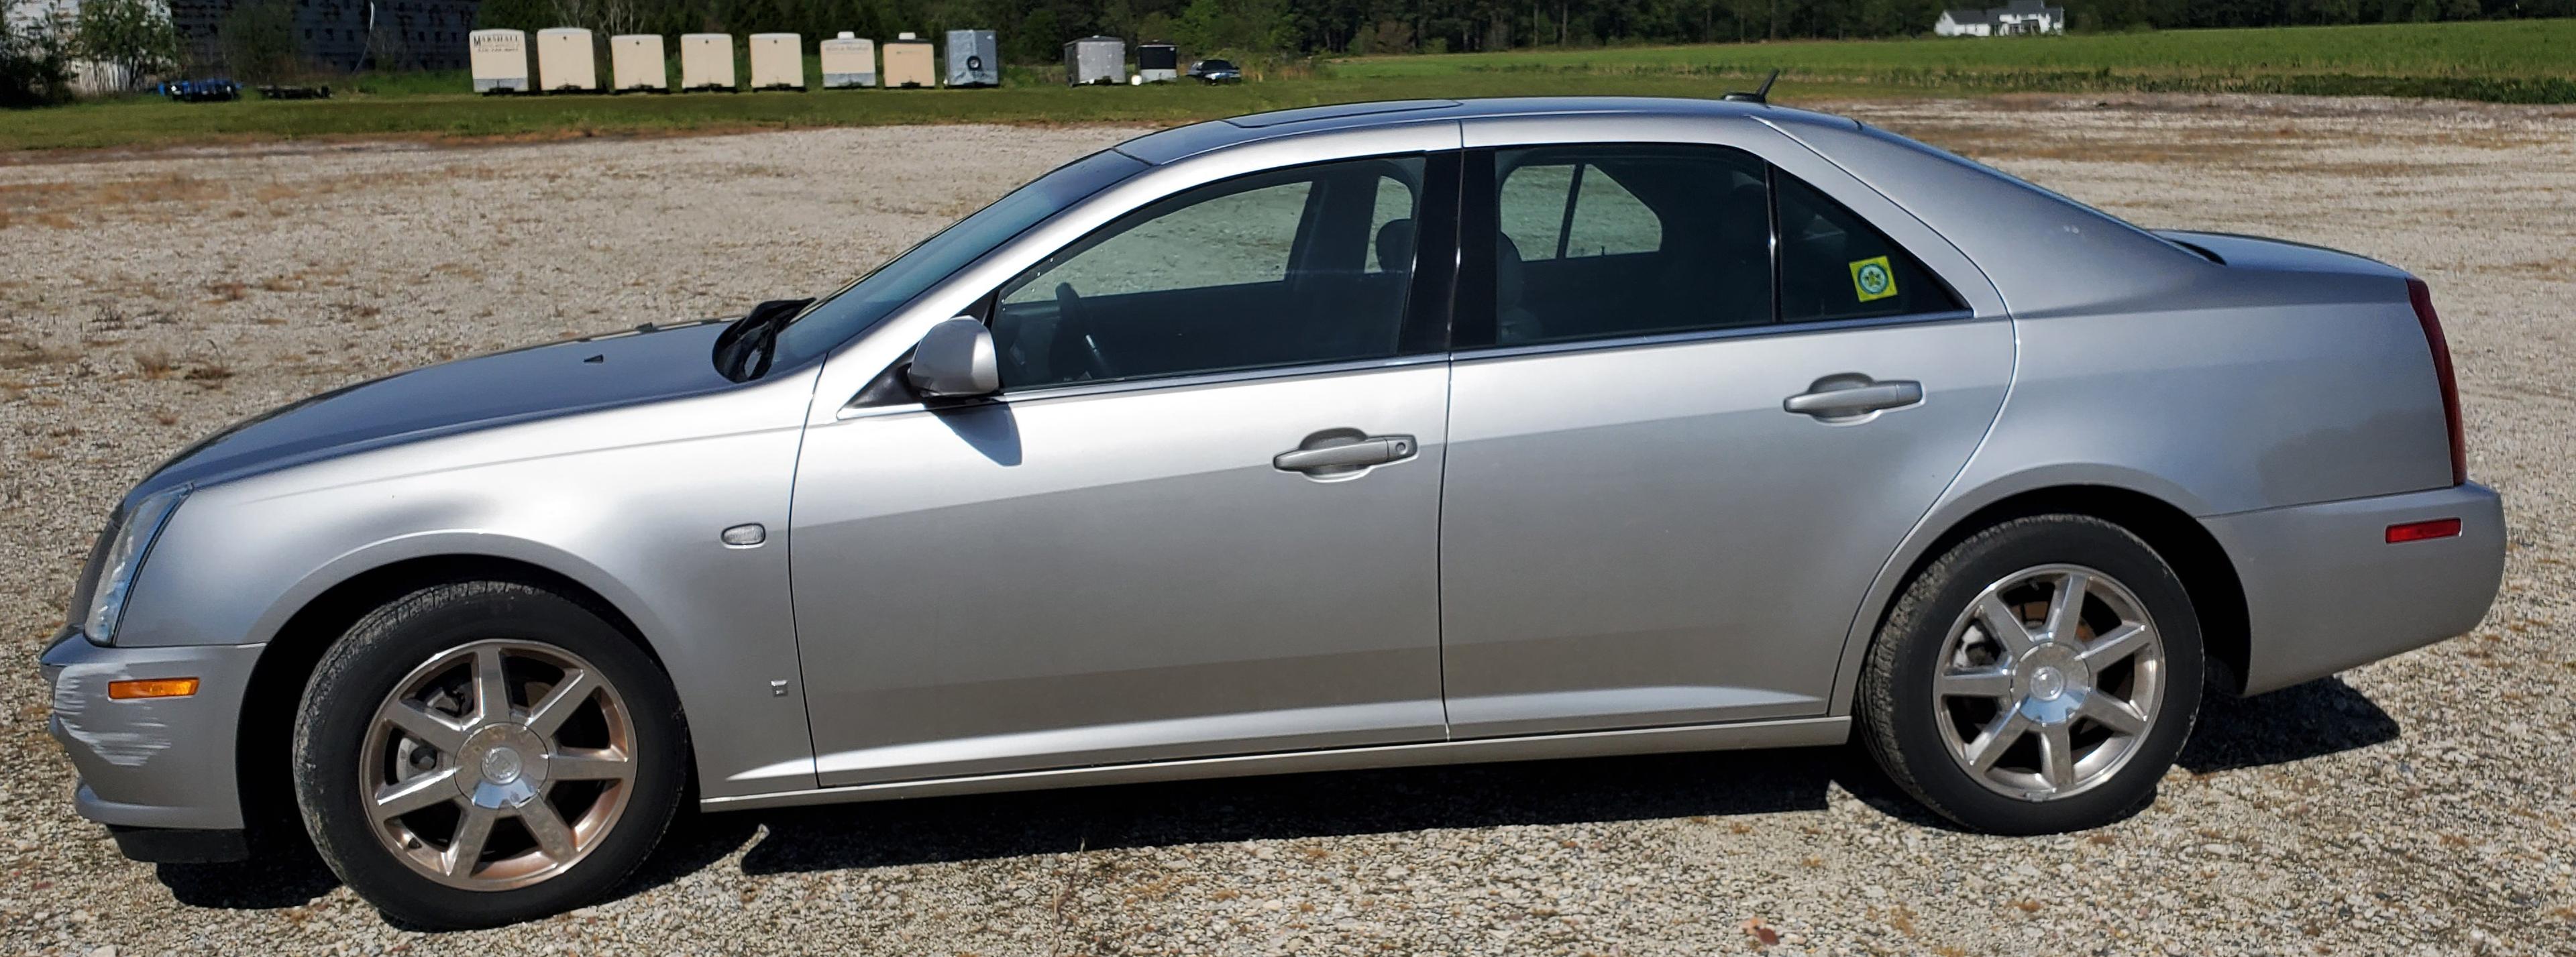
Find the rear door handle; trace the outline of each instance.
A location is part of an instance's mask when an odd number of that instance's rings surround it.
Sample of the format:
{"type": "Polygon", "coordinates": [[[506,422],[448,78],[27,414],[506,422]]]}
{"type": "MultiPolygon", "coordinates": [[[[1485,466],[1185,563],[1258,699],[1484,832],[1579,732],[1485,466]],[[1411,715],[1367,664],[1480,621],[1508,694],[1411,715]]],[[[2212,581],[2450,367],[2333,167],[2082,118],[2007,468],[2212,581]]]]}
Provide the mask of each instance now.
{"type": "Polygon", "coordinates": [[[1310,436],[1299,448],[1278,454],[1272,462],[1278,470],[1318,475],[1342,474],[1411,457],[1419,446],[1411,435],[1360,435],[1354,430],[1334,430],[1310,436]]]}
{"type": "Polygon", "coordinates": [[[1821,421],[1842,421],[1870,415],[1876,412],[1916,405],[1924,399],[1921,383],[1911,380],[1875,380],[1861,374],[1840,374],[1819,379],[1810,385],[1809,391],[1786,398],[1782,406],[1785,411],[1812,416],[1821,421]]]}

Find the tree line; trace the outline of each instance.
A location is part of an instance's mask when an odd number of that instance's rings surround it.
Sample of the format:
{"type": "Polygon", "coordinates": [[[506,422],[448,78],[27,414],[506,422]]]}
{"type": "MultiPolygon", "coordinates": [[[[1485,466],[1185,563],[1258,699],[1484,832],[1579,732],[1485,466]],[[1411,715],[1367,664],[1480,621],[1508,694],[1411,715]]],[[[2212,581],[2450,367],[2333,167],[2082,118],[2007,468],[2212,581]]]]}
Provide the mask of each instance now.
{"type": "MultiPolygon", "coordinates": [[[[1778,39],[1887,37],[1926,34],[1945,7],[2003,5],[2003,0],[1456,0],[950,0],[484,0],[477,25],[526,29],[577,25],[605,32],[796,32],[821,38],[846,30],[881,40],[909,30],[931,38],[948,29],[996,29],[1006,60],[1025,63],[1054,61],[1066,40],[1094,34],[1180,43],[1190,51],[1283,56],[1481,51],[1531,47],[1726,42],[1778,39]]],[[[2101,30],[2367,23],[2576,15],[2576,0],[2054,0],[2068,8],[2072,29],[2101,30]]]]}
{"type": "MultiPolygon", "coordinates": [[[[1946,3],[1941,0],[1389,0],[839,0],[482,0],[475,26],[525,29],[580,25],[601,33],[794,32],[820,39],[844,30],[883,40],[908,31],[935,38],[947,29],[995,29],[1007,61],[1028,64],[1055,62],[1065,41],[1092,34],[1180,43],[1188,53],[1274,58],[1351,54],[1462,52],[1521,48],[1904,36],[1928,33],[1946,3]]],[[[0,0],[0,106],[33,105],[69,98],[75,63],[107,64],[129,83],[177,65],[182,46],[162,0],[82,0],[76,8],[51,0],[0,0]]],[[[2367,23],[2576,15],[2576,0],[2059,0],[2077,31],[2367,23]]],[[[236,0],[218,31],[226,62],[244,75],[288,73],[302,61],[290,0],[236,0]]]]}

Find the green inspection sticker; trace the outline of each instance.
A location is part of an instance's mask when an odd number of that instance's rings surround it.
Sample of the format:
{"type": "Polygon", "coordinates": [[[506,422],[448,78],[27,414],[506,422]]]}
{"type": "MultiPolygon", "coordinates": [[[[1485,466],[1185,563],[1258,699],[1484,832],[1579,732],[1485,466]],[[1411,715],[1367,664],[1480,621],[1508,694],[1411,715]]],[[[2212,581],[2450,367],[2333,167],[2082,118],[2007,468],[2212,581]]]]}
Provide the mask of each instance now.
{"type": "Polygon", "coordinates": [[[1859,301],[1867,302],[1897,295],[1898,291],[1894,282],[1887,257],[1881,256],[1849,263],[1856,296],[1859,301]]]}

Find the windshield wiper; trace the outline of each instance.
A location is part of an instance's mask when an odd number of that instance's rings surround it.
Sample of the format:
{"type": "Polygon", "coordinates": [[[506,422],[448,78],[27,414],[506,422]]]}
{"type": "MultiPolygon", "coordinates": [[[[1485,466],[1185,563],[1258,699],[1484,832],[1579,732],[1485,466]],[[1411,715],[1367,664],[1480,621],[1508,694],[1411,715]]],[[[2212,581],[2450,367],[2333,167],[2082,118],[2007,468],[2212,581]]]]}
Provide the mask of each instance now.
{"type": "Polygon", "coordinates": [[[814,300],[804,299],[763,301],[721,333],[714,346],[714,360],[719,372],[734,381],[747,381],[761,377],[768,371],[775,352],[775,342],[778,331],[814,300]]]}

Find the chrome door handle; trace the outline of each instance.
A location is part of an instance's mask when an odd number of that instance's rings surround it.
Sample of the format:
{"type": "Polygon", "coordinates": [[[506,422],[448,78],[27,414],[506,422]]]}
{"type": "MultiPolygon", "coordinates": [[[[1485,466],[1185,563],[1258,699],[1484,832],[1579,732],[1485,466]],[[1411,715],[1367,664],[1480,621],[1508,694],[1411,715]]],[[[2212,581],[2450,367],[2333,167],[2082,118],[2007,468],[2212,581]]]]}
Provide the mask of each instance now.
{"type": "Polygon", "coordinates": [[[1396,461],[1412,456],[1418,447],[1414,437],[1409,435],[1364,436],[1356,434],[1355,430],[1336,430],[1310,436],[1300,448],[1278,454],[1273,460],[1274,467],[1280,470],[1318,475],[1338,474],[1396,461]]]}
{"type": "Polygon", "coordinates": [[[1844,374],[1817,379],[1806,392],[1786,398],[1781,405],[1785,411],[1812,416],[1822,421],[1835,421],[1855,418],[1881,411],[1915,405],[1924,400],[1920,382],[1909,380],[1873,380],[1864,375],[1844,374]]]}

